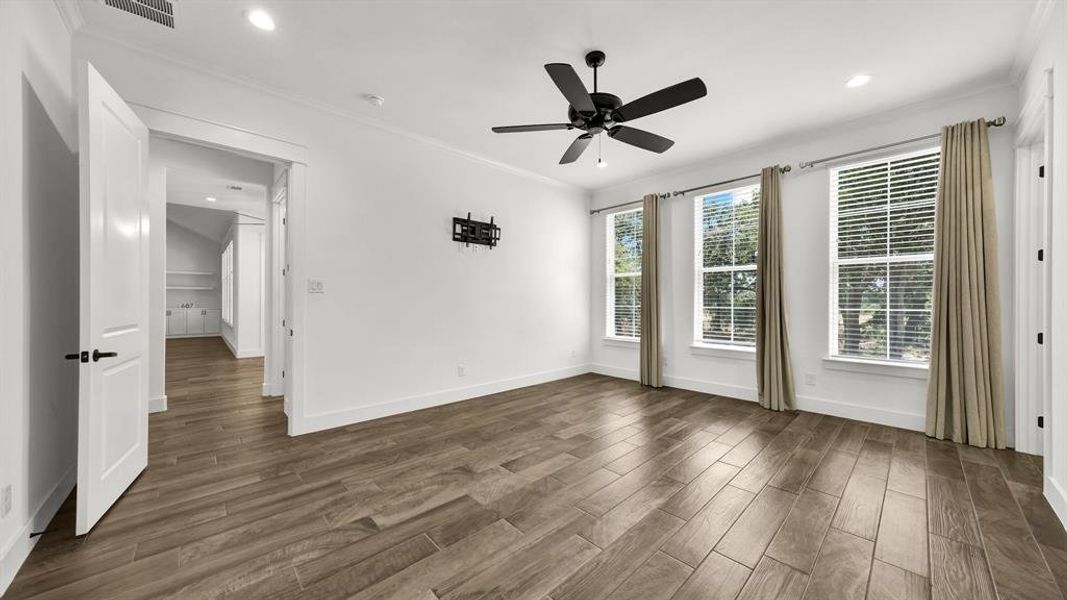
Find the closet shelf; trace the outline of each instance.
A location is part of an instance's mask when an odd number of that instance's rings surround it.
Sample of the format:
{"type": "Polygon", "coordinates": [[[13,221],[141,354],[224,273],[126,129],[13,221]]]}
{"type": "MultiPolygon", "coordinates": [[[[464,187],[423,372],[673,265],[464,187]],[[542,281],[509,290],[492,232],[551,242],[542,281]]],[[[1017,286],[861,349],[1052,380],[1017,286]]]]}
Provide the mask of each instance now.
{"type": "Polygon", "coordinates": [[[168,285],[165,289],[172,290],[202,291],[207,291],[214,290],[216,286],[194,286],[172,285],[168,285]]]}
{"type": "Polygon", "coordinates": [[[168,275],[175,275],[198,276],[214,276],[216,272],[198,271],[169,270],[165,273],[168,275]]]}

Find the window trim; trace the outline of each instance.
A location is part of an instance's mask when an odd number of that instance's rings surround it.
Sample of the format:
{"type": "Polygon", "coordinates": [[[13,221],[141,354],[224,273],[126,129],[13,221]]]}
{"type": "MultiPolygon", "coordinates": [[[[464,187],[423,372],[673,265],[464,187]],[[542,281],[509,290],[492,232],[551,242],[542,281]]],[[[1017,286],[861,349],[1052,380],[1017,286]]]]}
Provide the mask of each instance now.
{"type": "MultiPolygon", "coordinates": [[[[605,222],[605,249],[606,253],[605,260],[606,283],[605,294],[605,330],[604,341],[630,343],[639,342],[641,334],[634,336],[618,335],[615,329],[615,278],[620,277],[641,277],[641,271],[633,272],[615,273],[614,248],[615,232],[614,219],[617,215],[629,213],[642,213],[643,220],[643,206],[606,213],[605,222]]],[[[642,240],[642,259],[643,257],[644,245],[642,240]]]]}
{"type": "MultiPolygon", "coordinates": [[[[825,367],[837,370],[921,378],[925,378],[930,362],[838,354],[838,275],[837,266],[843,264],[886,264],[933,261],[935,252],[899,256],[887,255],[877,260],[866,258],[837,258],[838,246],[838,192],[837,187],[838,173],[844,169],[852,169],[909,158],[935,152],[940,153],[940,145],[925,146],[906,152],[886,154],[866,160],[833,165],[829,170],[829,234],[828,271],[829,275],[828,320],[828,354],[822,359],[825,367]],[[922,376],[910,375],[917,370],[922,376]]],[[[889,289],[887,284],[886,289],[887,296],[885,309],[887,321],[890,310],[888,299],[889,289]]],[[[887,245],[890,240],[887,230],[887,245]]],[[[887,338],[887,351],[890,342],[887,338]]],[[[935,197],[935,220],[936,216],[936,201],[935,197]]]]}
{"type": "MultiPolygon", "coordinates": [[[[694,229],[694,259],[692,327],[692,341],[690,345],[692,352],[699,354],[716,354],[720,351],[755,352],[755,339],[752,344],[718,340],[704,340],[703,335],[703,277],[706,272],[722,272],[735,273],[741,271],[758,271],[757,264],[710,267],[703,267],[703,200],[710,196],[752,189],[761,191],[761,183],[755,183],[734,187],[721,189],[704,194],[694,196],[693,201],[694,229]],[[711,352],[701,352],[707,349],[711,352]]],[[[731,293],[731,318],[733,318],[734,299],[731,293]]]]}
{"type": "Polygon", "coordinates": [[[234,246],[233,240],[231,238],[225,246],[221,254],[220,279],[220,284],[222,288],[220,293],[222,304],[220,312],[220,316],[223,323],[230,327],[234,327],[234,262],[233,258],[234,246]]]}

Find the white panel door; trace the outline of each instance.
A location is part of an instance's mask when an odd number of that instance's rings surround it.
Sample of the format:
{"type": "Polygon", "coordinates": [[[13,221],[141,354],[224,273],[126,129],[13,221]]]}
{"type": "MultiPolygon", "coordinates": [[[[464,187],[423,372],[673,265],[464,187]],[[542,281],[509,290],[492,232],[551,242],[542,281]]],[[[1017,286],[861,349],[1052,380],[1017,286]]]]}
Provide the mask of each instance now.
{"type": "Polygon", "coordinates": [[[80,367],[76,534],[86,534],[147,466],[148,396],[149,239],[146,182],[149,131],[89,62],[81,65],[79,93],[80,194],[80,347],[88,352],[90,359],[80,367]]]}

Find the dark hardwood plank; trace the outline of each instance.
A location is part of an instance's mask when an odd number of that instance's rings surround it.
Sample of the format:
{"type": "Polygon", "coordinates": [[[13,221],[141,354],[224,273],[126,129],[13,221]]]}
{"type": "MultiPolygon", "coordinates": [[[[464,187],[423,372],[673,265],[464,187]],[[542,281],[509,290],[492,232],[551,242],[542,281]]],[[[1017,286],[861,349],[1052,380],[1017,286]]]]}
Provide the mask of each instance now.
{"type": "Polygon", "coordinates": [[[742,564],[751,568],[755,568],[760,558],[783,522],[797,496],[791,493],[771,487],[765,487],[749,505],[715,547],[717,552],[742,564]]]}
{"type": "Polygon", "coordinates": [[[832,528],[828,532],[815,564],[804,598],[814,600],[830,598],[841,599],[863,599],[865,595],[870,571],[874,544],[869,540],[832,528]]]}
{"type": "Polygon", "coordinates": [[[875,557],[881,561],[897,566],[924,577],[929,574],[927,549],[928,543],[927,536],[926,503],[921,499],[887,489],[876,542],[875,557]]]}
{"type": "Polygon", "coordinates": [[[995,600],[997,597],[985,558],[980,548],[936,535],[930,534],[930,552],[932,596],[934,600],[946,599],[961,600],[995,600]]]}
{"type": "Polygon", "coordinates": [[[876,559],[873,563],[868,587],[867,600],[928,600],[930,596],[930,584],[927,578],[876,559]]]}
{"type": "Polygon", "coordinates": [[[767,556],[805,573],[810,573],[814,564],[824,537],[837,508],[838,498],[807,488],[801,493],[781,528],[766,551],[767,556]]]}
{"type": "Polygon", "coordinates": [[[751,574],[751,570],[740,564],[713,551],[700,564],[691,576],[674,596],[672,600],[734,600],[751,574]]]}

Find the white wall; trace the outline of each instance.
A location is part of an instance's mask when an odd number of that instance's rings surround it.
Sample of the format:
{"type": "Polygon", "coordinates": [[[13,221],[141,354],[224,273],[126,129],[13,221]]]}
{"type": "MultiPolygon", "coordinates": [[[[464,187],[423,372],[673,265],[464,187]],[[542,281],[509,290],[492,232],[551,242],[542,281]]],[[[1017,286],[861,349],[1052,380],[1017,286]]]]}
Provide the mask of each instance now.
{"type": "MultiPolygon", "coordinates": [[[[302,422],[296,424],[295,432],[325,428],[582,372],[588,362],[589,314],[589,239],[585,192],[486,163],[453,150],[304,105],[88,37],[76,39],[77,54],[88,58],[127,100],[269,135],[307,147],[307,199],[301,225],[306,277],[324,281],[325,294],[307,295],[306,323],[294,323],[304,345],[302,422]],[[494,215],[503,228],[503,243],[493,251],[464,249],[450,240],[451,218],[469,212],[482,219],[494,215]],[[460,362],[465,366],[465,377],[457,376],[460,362]]],[[[294,281],[294,294],[306,294],[307,281],[294,281]]]]}
{"type": "Polygon", "coordinates": [[[220,260],[221,248],[218,242],[168,219],[166,233],[166,261],[169,285],[182,286],[214,286],[213,290],[191,290],[170,288],[166,290],[166,308],[176,308],[191,302],[195,308],[217,309],[221,307],[220,270],[220,260]],[[196,275],[186,275],[174,274],[179,271],[213,273],[211,277],[196,275]]]}
{"type": "Polygon", "coordinates": [[[234,256],[233,325],[222,323],[222,337],[237,359],[264,356],[265,299],[264,275],[265,263],[265,224],[237,216],[222,242],[222,249],[232,240],[234,256]]]}
{"type": "Polygon", "coordinates": [[[33,546],[29,533],[43,529],[74,485],[77,429],[78,362],[62,360],[64,354],[78,351],[78,177],[76,112],[73,98],[69,32],[52,2],[0,2],[0,148],[0,283],[0,313],[6,317],[0,348],[0,491],[11,485],[13,509],[0,519],[0,596],[33,546]]]}
{"type": "MultiPolygon", "coordinates": [[[[977,117],[1015,116],[1016,97],[1013,88],[1000,88],[969,97],[918,105],[807,135],[805,140],[788,139],[711,160],[701,165],[618,186],[594,194],[593,207],[603,207],[637,199],[647,193],[683,189],[760,171],[761,166],[792,164],[794,170],[783,178],[785,285],[793,366],[797,382],[798,408],[916,429],[924,429],[926,374],[920,371],[921,379],[829,369],[824,361],[829,345],[829,173],[828,169],[799,170],[796,163],[937,132],[942,125],[977,117]],[[816,385],[805,385],[805,373],[816,375],[816,385]]],[[[666,200],[662,214],[664,243],[661,274],[665,382],[669,385],[747,399],[756,398],[754,354],[732,351],[710,354],[689,348],[693,340],[694,240],[693,195],[666,200]]],[[[1011,128],[993,129],[990,138],[998,211],[1005,361],[1008,401],[1008,430],[1012,431],[1011,286],[1013,171],[1011,128]]],[[[597,371],[636,379],[639,365],[637,345],[605,340],[605,212],[592,218],[592,360],[597,371]]],[[[707,123],[708,135],[714,135],[715,123],[707,123]]]]}
{"type": "Polygon", "coordinates": [[[1067,237],[1067,5],[1061,2],[1047,2],[1048,11],[1042,17],[1043,28],[1034,32],[1036,40],[1033,55],[1025,66],[1019,90],[1020,105],[1029,100],[1044,83],[1048,70],[1053,72],[1052,108],[1053,124],[1052,139],[1045,142],[1053,152],[1051,165],[1046,165],[1047,176],[1052,180],[1052,221],[1050,231],[1049,264],[1051,271],[1051,293],[1052,319],[1049,343],[1051,374],[1051,405],[1046,415],[1044,471],[1045,477],[1045,495],[1063,523],[1067,526],[1067,371],[1062,366],[1067,363],[1067,312],[1061,308],[1067,304],[1067,251],[1063,248],[1067,237]]]}

